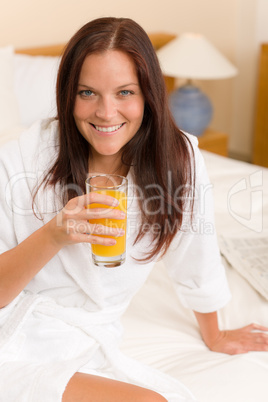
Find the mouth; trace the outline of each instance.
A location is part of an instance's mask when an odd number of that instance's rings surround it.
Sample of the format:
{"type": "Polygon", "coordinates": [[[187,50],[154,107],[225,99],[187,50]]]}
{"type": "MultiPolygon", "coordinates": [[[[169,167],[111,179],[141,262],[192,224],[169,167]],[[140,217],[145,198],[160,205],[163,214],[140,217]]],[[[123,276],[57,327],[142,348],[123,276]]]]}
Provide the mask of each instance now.
{"type": "Polygon", "coordinates": [[[117,131],[126,123],[124,123],[117,125],[107,127],[95,125],[91,123],[90,123],[98,132],[105,133],[112,133],[117,131]]]}

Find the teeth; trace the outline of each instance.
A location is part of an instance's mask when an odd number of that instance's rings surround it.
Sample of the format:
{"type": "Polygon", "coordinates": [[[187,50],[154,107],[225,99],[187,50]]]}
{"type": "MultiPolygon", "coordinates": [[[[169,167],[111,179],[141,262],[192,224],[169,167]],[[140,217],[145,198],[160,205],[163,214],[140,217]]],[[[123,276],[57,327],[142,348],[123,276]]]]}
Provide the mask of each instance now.
{"type": "Polygon", "coordinates": [[[98,131],[103,132],[113,132],[117,130],[121,127],[122,127],[123,124],[121,124],[119,125],[107,127],[94,126],[98,131]]]}

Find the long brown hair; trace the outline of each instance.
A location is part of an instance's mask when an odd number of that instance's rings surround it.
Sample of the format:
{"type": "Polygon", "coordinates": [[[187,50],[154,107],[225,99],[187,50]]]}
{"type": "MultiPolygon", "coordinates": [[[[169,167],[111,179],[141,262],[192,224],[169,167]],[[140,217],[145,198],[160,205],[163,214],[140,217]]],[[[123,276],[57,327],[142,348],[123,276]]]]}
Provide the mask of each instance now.
{"type": "Polygon", "coordinates": [[[192,147],[187,137],[176,127],[169,110],[166,88],[158,60],[150,40],[145,31],[133,20],[126,18],[101,18],[92,21],[82,27],[71,39],[67,45],[60,64],[57,82],[57,106],[59,125],[59,150],[58,157],[46,176],[46,184],[55,185],[59,183],[69,189],[67,195],[67,200],[78,194],[74,190],[74,186],[85,192],[85,178],[88,173],[88,161],[90,157],[90,145],[79,132],[74,121],[73,112],[80,72],[84,61],[87,56],[93,53],[103,52],[109,49],[119,50],[129,55],[135,64],[140,85],[145,101],[144,117],[140,128],[136,134],[122,149],[122,164],[133,169],[136,186],[143,191],[143,200],[139,200],[143,223],[136,238],[136,242],[143,238],[146,232],[152,232],[152,248],[141,261],[147,261],[160,253],[164,254],[167,250],[176,233],[181,227],[183,218],[190,193],[193,188],[194,172],[191,155],[192,147]],[[158,230],[149,230],[157,224],[158,230]],[[175,226],[176,230],[167,230],[175,226]],[[177,190],[177,195],[174,201],[174,195],[177,190]]]}

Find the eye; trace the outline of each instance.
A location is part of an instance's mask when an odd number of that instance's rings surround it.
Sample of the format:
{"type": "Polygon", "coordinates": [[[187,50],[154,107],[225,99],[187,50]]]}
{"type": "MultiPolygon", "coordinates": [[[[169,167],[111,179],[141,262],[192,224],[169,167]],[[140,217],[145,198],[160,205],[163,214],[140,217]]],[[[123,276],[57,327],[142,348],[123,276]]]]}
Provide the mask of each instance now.
{"type": "Polygon", "coordinates": [[[87,98],[92,96],[93,95],[95,94],[90,90],[80,90],[78,94],[82,97],[87,98]]]}
{"type": "Polygon", "coordinates": [[[123,97],[133,94],[133,91],[127,90],[122,90],[121,92],[120,90],[120,95],[125,96],[123,97]]]}

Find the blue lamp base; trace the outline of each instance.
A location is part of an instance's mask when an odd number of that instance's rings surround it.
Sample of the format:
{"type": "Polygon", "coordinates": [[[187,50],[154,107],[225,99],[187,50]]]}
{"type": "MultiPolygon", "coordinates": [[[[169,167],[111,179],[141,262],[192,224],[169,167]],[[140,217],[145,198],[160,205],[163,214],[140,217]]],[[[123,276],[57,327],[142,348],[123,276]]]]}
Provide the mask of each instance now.
{"type": "Polygon", "coordinates": [[[173,116],[178,127],[182,130],[197,136],[203,135],[202,134],[210,123],[212,117],[213,111],[212,105],[208,97],[196,87],[190,84],[186,84],[173,92],[170,97],[170,108],[173,116]]]}

